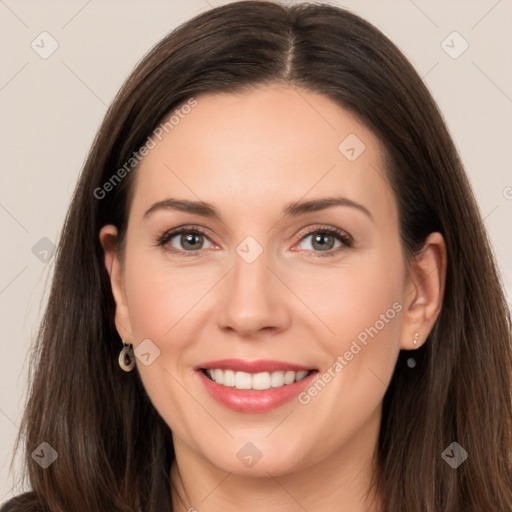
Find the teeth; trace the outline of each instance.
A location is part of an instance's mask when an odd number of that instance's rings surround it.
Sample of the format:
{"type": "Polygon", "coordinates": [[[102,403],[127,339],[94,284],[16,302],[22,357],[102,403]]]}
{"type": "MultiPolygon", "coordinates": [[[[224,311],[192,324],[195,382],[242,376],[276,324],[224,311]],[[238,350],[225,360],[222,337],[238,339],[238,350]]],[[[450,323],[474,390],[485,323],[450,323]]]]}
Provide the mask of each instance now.
{"type": "Polygon", "coordinates": [[[263,390],[280,387],[300,381],[308,375],[309,371],[288,371],[264,372],[253,374],[239,371],[216,369],[208,369],[206,372],[212,380],[219,384],[229,387],[233,387],[243,390],[263,390]]]}
{"type": "Polygon", "coordinates": [[[295,378],[295,372],[293,371],[287,371],[284,375],[284,384],[288,385],[294,382],[295,378]]]}
{"type": "Polygon", "coordinates": [[[234,387],[235,385],[235,372],[231,370],[225,370],[224,373],[224,377],[223,384],[226,386],[230,387],[234,387]]]}
{"type": "Polygon", "coordinates": [[[214,380],[220,384],[222,384],[224,380],[224,376],[222,370],[216,369],[214,372],[214,380]]]}
{"type": "Polygon", "coordinates": [[[265,390],[271,388],[271,375],[267,371],[262,373],[254,374],[252,377],[252,389],[261,390],[265,390]]]}
{"type": "MultiPolygon", "coordinates": [[[[252,387],[252,378],[251,374],[243,372],[236,372],[235,377],[235,387],[238,389],[251,389],[252,387]]],[[[216,376],[218,371],[220,371],[221,370],[216,370],[216,376]]]]}
{"type": "Polygon", "coordinates": [[[309,372],[305,370],[303,371],[296,372],[295,381],[299,381],[306,377],[307,376],[309,372]]]}

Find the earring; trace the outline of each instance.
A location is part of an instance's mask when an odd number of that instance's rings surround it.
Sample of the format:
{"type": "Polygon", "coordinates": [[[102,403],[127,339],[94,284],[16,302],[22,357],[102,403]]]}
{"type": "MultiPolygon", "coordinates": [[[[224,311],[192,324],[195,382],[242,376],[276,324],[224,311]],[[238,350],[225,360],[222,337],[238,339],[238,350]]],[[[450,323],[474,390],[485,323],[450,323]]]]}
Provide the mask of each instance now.
{"type": "Polygon", "coordinates": [[[132,371],[135,365],[135,360],[133,348],[133,344],[128,344],[122,339],[123,347],[119,355],[119,365],[124,371],[128,372],[132,371]]]}
{"type": "Polygon", "coordinates": [[[417,348],[417,344],[419,339],[419,333],[417,332],[416,331],[413,342],[415,346],[415,348],[417,348]]]}

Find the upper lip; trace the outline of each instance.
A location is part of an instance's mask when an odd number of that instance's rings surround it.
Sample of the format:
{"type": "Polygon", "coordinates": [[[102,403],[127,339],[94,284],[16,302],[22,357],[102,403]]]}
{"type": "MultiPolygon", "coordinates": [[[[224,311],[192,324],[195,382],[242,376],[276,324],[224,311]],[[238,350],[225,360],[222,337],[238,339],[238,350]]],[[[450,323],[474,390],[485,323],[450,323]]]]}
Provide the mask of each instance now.
{"type": "Polygon", "coordinates": [[[273,360],[259,360],[249,361],[238,359],[224,359],[222,360],[210,361],[200,364],[195,367],[196,370],[219,369],[247,372],[248,373],[254,373],[282,371],[306,371],[315,370],[313,368],[293,363],[273,360]]]}

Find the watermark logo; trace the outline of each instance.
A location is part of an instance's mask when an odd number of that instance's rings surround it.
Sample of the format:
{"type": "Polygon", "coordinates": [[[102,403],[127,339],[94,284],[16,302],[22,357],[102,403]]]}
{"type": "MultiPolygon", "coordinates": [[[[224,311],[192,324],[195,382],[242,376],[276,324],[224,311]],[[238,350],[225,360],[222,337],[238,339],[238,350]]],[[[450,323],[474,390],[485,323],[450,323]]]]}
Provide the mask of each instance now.
{"type": "Polygon", "coordinates": [[[262,452],[252,443],[248,442],[237,452],[237,456],[242,463],[249,468],[251,468],[260,460],[262,456],[262,452]]]}
{"type": "Polygon", "coordinates": [[[453,59],[458,59],[467,49],[469,47],[469,43],[463,38],[461,34],[456,31],[452,31],[441,43],[441,48],[453,59]]]}
{"type": "Polygon", "coordinates": [[[145,366],[150,366],[160,355],[160,350],[156,344],[149,339],[144,339],[137,347],[134,351],[134,353],[138,360],[145,366]]]}
{"type": "Polygon", "coordinates": [[[353,162],[365,151],[366,147],[364,143],[354,134],[350,134],[339,144],[338,149],[349,161],[353,162]]]}
{"type": "Polygon", "coordinates": [[[34,461],[38,463],[43,469],[47,469],[58,457],[57,451],[47,442],[43,442],[33,451],[31,455],[34,461]]]}
{"type": "Polygon", "coordinates": [[[46,31],[42,31],[31,43],[31,48],[43,59],[47,59],[58,49],[59,45],[56,39],[50,34],[46,31]]]}
{"type": "Polygon", "coordinates": [[[32,248],[32,252],[41,262],[46,263],[50,260],[53,255],[55,250],[55,246],[51,240],[46,237],[42,237],[32,248]]]}
{"type": "Polygon", "coordinates": [[[263,248],[252,236],[248,236],[237,246],[236,251],[239,256],[247,263],[251,263],[255,261],[263,252],[263,248]]]}
{"type": "Polygon", "coordinates": [[[453,469],[457,469],[468,457],[468,453],[464,449],[463,447],[456,442],[452,442],[442,453],[441,456],[453,469]]]}

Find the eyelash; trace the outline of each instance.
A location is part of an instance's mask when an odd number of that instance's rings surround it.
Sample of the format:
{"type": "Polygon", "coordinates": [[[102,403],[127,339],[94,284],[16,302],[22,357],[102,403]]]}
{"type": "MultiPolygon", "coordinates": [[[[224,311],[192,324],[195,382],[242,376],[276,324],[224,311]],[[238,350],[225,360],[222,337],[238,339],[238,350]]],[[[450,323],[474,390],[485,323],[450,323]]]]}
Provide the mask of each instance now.
{"type": "MultiPolygon", "coordinates": [[[[331,227],[322,227],[316,226],[304,233],[299,242],[313,234],[325,234],[332,235],[341,242],[343,246],[325,251],[318,251],[306,250],[313,253],[315,257],[328,257],[337,255],[342,250],[353,246],[353,238],[345,232],[337,228],[331,227]]],[[[207,232],[198,226],[183,226],[181,227],[172,229],[165,232],[157,239],[157,246],[164,248],[167,243],[175,237],[184,233],[201,234],[208,238],[207,232]]],[[[166,250],[184,257],[192,257],[197,255],[202,249],[191,251],[185,251],[173,248],[167,248],[166,250]]]]}

